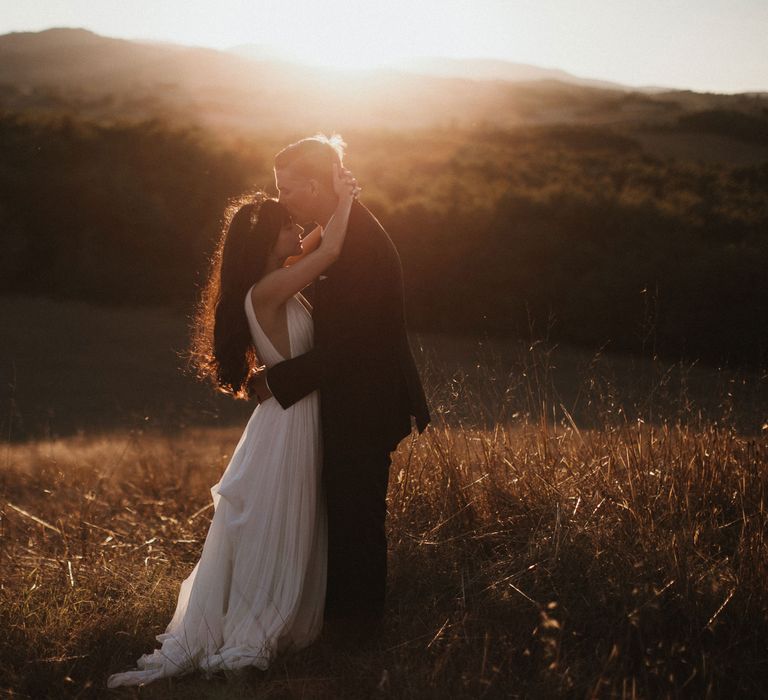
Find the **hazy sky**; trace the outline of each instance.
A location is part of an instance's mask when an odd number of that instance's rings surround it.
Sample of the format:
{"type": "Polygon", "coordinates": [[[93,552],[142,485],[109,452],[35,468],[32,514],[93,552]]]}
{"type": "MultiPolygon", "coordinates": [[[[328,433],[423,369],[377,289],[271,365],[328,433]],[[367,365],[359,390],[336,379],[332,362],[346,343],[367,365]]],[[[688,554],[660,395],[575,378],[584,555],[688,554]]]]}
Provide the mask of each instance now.
{"type": "Polygon", "coordinates": [[[245,44],[273,45],[286,55],[303,61],[364,68],[411,55],[434,55],[456,57],[490,57],[563,69],[580,76],[619,81],[631,85],[655,85],[725,92],[768,90],[768,0],[212,0],[1,0],[0,33],[39,30],[56,26],[84,27],[108,36],[171,41],[176,43],[224,48],[245,44]]]}

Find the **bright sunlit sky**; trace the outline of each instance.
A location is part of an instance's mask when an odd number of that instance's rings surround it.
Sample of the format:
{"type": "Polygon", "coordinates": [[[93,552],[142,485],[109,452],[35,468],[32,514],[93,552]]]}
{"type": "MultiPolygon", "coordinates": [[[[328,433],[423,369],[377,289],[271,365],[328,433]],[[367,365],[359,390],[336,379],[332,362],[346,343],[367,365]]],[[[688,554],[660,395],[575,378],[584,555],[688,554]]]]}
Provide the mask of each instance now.
{"type": "Polygon", "coordinates": [[[0,17],[0,33],[41,30],[52,27],[83,27],[107,36],[155,40],[225,49],[246,44],[275,46],[285,58],[334,66],[368,68],[412,56],[429,56],[496,58],[565,70],[579,76],[611,80],[635,86],[652,85],[724,92],[768,90],[768,0],[223,0],[20,0],[4,0],[0,17]]]}

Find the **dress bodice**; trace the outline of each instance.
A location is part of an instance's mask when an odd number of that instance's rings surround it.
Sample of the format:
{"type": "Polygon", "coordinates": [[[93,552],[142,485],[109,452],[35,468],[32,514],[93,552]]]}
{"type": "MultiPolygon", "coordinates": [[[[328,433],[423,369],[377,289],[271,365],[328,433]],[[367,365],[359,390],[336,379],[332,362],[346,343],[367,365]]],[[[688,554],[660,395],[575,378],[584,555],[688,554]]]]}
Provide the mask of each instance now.
{"type": "MultiPolygon", "coordinates": [[[[313,327],[311,315],[296,295],[288,299],[285,306],[291,358],[309,351],[313,345],[313,327]]],[[[244,301],[245,310],[252,338],[260,361],[269,367],[290,358],[281,356],[257,320],[251,299],[251,290],[249,290],[244,301]]]]}

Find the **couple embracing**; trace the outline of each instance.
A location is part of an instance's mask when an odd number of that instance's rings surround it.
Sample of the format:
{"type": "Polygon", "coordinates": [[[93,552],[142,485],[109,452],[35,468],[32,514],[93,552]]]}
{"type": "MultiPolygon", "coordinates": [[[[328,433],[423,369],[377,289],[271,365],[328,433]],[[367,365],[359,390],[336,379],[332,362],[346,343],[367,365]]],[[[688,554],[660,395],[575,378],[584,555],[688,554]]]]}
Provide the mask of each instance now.
{"type": "Polygon", "coordinates": [[[410,431],[412,415],[420,432],[429,421],[429,413],[406,335],[401,264],[395,248],[376,218],[357,200],[358,184],[343,164],[343,141],[317,136],[289,145],[274,157],[278,200],[259,197],[238,208],[226,227],[197,319],[195,350],[201,376],[210,377],[222,391],[259,401],[223,475],[211,489],[215,510],[199,561],[181,587],[175,612],[164,634],[156,636],[162,647],[138,659],[138,669],[110,676],[107,686],[138,685],[200,669],[206,672],[252,667],[265,669],[280,651],[305,647],[318,637],[325,622],[339,641],[354,644],[377,630],[383,614],[387,565],[385,521],[390,454],[410,431]],[[302,240],[300,224],[317,224],[302,240]]]}

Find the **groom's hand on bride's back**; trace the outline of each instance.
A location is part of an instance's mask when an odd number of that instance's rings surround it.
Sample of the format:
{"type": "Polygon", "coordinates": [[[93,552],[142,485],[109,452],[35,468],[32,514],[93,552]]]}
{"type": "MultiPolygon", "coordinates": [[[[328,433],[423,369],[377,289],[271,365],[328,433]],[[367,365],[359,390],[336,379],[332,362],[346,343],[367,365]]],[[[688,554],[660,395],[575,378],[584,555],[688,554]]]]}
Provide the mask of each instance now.
{"type": "Polygon", "coordinates": [[[260,404],[273,396],[266,381],[266,370],[262,368],[252,373],[247,381],[246,386],[249,398],[260,404]]]}

